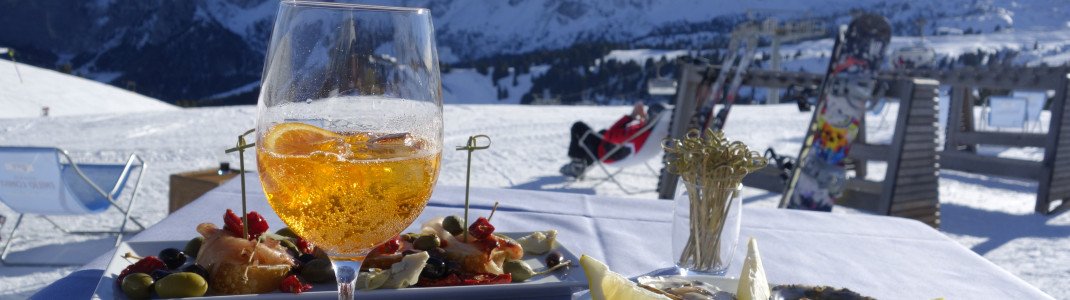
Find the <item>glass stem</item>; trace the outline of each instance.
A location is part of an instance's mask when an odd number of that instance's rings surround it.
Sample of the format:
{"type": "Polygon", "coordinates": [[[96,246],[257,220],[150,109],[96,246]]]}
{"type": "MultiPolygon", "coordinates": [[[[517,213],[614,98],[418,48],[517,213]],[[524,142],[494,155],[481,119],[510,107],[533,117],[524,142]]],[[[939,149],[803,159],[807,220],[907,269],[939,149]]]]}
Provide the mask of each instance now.
{"type": "Polygon", "coordinates": [[[338,300],[354,300],[355,285],[361,266],[363,260],[363,256],[358,260],[352,260],[336,259],[332,258],[331,260],[338,284],[338,300]]]}

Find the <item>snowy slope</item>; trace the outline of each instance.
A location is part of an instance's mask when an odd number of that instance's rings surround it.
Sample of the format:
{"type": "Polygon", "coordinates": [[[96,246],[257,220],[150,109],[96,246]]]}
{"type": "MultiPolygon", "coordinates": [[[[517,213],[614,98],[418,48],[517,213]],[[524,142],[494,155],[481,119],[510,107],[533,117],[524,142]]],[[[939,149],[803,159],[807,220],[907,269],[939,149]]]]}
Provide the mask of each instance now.
{"type": "Polygon", "coordinates": [[[497,89],[489,74],[493,73],[493,68],[489,68],[488,75],[479,74],[475,69],[458,68],[442,74],[443,100],[445,104],[519,104],[521,97],[531,89],[533,78],[540,76],[548,70],[548,66],[539,65],[531,67],[529,73],[517,75],[517,84],[513,85],[514,70],[510,67],[509,75],[498,80],[497,87],[504,88],[509,94],[503,99],[498,99],[497,89]]]}
{"type": "Polygon", "coordinates": [[[60,116],[109,113],[121,113],[168,110],[177,110],[175,106],[132,92],[94,81],[24,64],[15,64],[7,60],[0,60],[0,118],[41,117],[43,107],[49,107],[49,116],[60,116]]]}
{"type": "MultiPolygon", "coordinates": [[[[132,152],[147,158],[151,168],[145,180],[136,218],[152,223],[166,216],[168,185],[167,174],[215,166],[222,158],[236,163],[236,157],[222,155],[222,150],[233,145],[235,135],[253,126],[254,106],[239,106],[125,114],[19,119],[0,119],[0,145],[48,144],[66,147],[76,159],[91,162],[116,162],[132,152]]],[[[624,170],[619,177],[629,188],[644,191],[635,195],[626,195],[611,184],[599,181],[604,175],[595,169],[587,180],[576,183],[557,174],[558,167],[567,162],[568,129],[572,122],[582,119],[595,127],[605,127],[630,110],[627,106],[591,107],[494,105],[448,105],[444,108],[445,128],[444,145],[461,145],[470,134],[489,134],[493,140],[493,148],[477,153],[473,163],[472,184],[477,186],[556,191],[653,199],[657,177],[642,166],[624,170]]],[[[943,224],[941,230],[951,238],[1057,298],[1070,298],[1070,287],[1065,284],[1070,278],[1070,255],[1065,250],[1070,241],[1070,214],[1040,216],[1032,214],[1036,183],[960,172],[941,171],[940,189],[943,224]]],[[[761,151],[770,146],[790,155],[797,152],[809,114],[797,112],[793,105],[738,106],[727,128],[728,137],[746,142],[755,150],[761,151]]],[[[74,268],[20,268],[2,267],[0,271],[0,298],[20,298],[70,272],[74,268]]],[[[79,251],[91,257],[106,250],[106,246],[88,247],[86,237],[70,237],[48,229],[28,233],[25,242],[14,248],[17,255],[25,250],[46,247],[78,247],[79,251]]],[[[445,151],[439,184],[464,185],[465,161],[462,151],[445,151]]],[[[751,206],[774,207],[779,195],[749,188],[744,190],[744,204],[751,206]]],[[[103,228],[117,218],[116,214],[84,218],[59,218],[62,222],[85,228],[103,228]]],[[[887,139],[892,126],[880,124],[880,114],[871,114],[870,129],[878,132],[870,136],[876,140],[887,139]]],[[[31,217],[24,226],[50,228],[44,221],[31,217]]],[[[0,214],[12,217],[12,212],[0,204],[0,214]]]]}
{"type": "Polygon", "coordinates": [[[886,15],[898,27],[913,26],[914,19],[925,18],[928,22],[926,33],[937,27],[946,27],[983,32],[993,32],[996,28],[1047,29],[1067,27],[1065,11],[1070,9],[1070,3],[1056,0],[990,0],[986,1],[960,0],[943,1],[855,0],[805,1],[783,0],[752,1],[658,0],[614,0],[592,1],[562,0],[521,0],[484,2],[475,0],[380,0],[375,2],[385,4],[426,7],[431,8],[437,27],[440,47],[449,48],[462,59],[502,53],[520,53],[533,50],[562,48],[577,42],[597,40],[623,42],[690,41],[692,46],[699,46],[713,36],[709,29],[692,31],[687,26],[716,19],[741,20],[749,13],[762,16],[772,16],[783,20],[810,17],[848,16],[850,11],[861,9],[886,15]]]}
{"type": "MultiPolygon", "coordinates": [[[[936,52],[938,60],[945,58],[956,58],[964,54],[979,52],[993,54],[1003,51],[1019,51],[1018,55],[1010,62],[1015,65],[1034,66],[1044,64],[1051,66],[1062,65],[1070,62],[1070,27],[1060,29],[1036,30],[1011,30],[980,35],[952,35],[924,37],[926,38],[895,36],[888,48],[889,52],[904,47],[913,45],[921,41],[936,52]]],[[[793,71],[801,69],[811,72],[822,72],[827,65],[827,60],[833,44],[831,39],[821,39],[782,47],[781,54],[787,56],[784,65],[784,69],[793,71]],[[798,52],[800,57],[793,57],[798,52]]]]}

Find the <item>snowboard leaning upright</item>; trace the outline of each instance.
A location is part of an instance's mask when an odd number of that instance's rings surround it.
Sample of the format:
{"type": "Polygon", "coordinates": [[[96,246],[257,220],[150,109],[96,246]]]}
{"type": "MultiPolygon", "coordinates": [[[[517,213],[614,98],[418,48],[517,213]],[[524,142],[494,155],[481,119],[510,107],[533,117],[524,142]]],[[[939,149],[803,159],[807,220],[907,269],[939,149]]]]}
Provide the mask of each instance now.
{"type": "Polygon", "coordinates": [[[781,201],[781,207],[822,211],[830,211],[844,190],[846,178],[843,161],[849,152],[859,130],[867,101],[872,99],[877,84],[876,75],[884,59],[884,53],[891,36],[891,29],[886,19],[878,15],[864,14],[853,19],[846,30],[840,33],[831,58],[827,76],[820,93],[821,97],[809,127],[806,139],[798,157],[800,162],[794,172],[781,201]]]}

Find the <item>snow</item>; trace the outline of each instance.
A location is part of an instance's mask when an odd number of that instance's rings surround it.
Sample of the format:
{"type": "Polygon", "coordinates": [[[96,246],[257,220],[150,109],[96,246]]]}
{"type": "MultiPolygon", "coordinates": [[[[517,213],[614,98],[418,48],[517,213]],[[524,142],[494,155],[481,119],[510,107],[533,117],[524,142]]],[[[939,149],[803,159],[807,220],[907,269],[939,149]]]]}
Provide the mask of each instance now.
{"type": "Polygon", "coordinates": [[[373,0],[380,4],[426,7],[431,8],[439,33],[440,46],[451,47],[451,55],[463,59],[503,53],[519,53],[540,49],[558,49],[580,41],[618,41],[641,46],[676,41],[690,41],[692,45],[703,45],[722,34],[704,29],[690,30],[689,26],[721,18],[741,21],[751,15],[757,18],[773,17],[782,20],[843,16],[836,21],[845,24],[852,10],[873,11],[887,16],[896,25],[913,25],[916,19],[927,19],[926,34],[931,34],[938,28],[989,33],[999,30],[1050,30],[1068,28],[1064,12],[1070,9],[1070,2],[1055,0],[959,0],[937,1],[883,0],[848,1],[836,0],[815,2],[811,1],[777,0],[740,2],[720,0],[574,1],[542,0],[497,2],[471,6],[467,1],[407,0],[373,0]]]}
{"type": "MultiPolygon", "coordinates": [[[[169,174],[217,166],[221,160],[237,165],[237,157],[222,152],[235,144],[234,136],[254,126],[255,106],[180,109],[157,100],[100,83],[19,63],[20,81],[11,62],[0,60],[0,145],[36,145],[64,147],[79,162],[119,162],[133,152],[143,157],[149,165],[134,216],[150,225],[167,216],[169,174]],[[40,118],[41,106],[50,106],[50,118],[40,118]]],[[[567,162],[568,127],[578,119],[603,128],[631,109],[626,106],[519,106],[519,98],[531,89],[531,78],[544,74],[549,67],[542,64],[519,76],[514,87],[511,73],[497,82],[510,96],[500,101],[492,79],[471,69],[455,68],[443,75],[445,146],[462,145],[469,135],[486,134],[493,138],[493,148],[474,154],[472,184],[478,186],[580,193],[653,199],[657,176],[642,166],[622,170],[618,179],[637,194],[628,194],[603,180],[606,175],[594,168],[586,181],[572,181],[559,175],[557,169],[567,162]]],[[[1032,214],[1037,182],[944,170],[940,171],[942,233],[1058,299],[1070,299],[1070,251],[1070,213],[1047,216],[1032,214]]],[[[599,18],[567,18],[560,2],[541,1],[491,2],[480,5],[444,4],[454,6],[433,10],[448,38],[480,32],[479,48],[514,52],[571,43],[593,27],[640,35],[668,20],[706,20],[716,15],[739,13],[756,5],[779,9],[812,10],[825,6],[846,9],[862,5],[844,0],[833,4],[775,0],[757,3],[678,1],[672,6],[656,0],[635,9],[608,10],[603,3],[588,7],[586,16],[603,15],[599,18]],[[516,43],[519,37],[537,42],[516,43]]],[[[981,51],[991,53],[1003,50],[1022,50],[1014,63],[1055,65],[1070,62],[1070,27],[1063,16],[1070,5],[1061,0],[1007,1],[960,1],[913,4],[913,11],[951,11],[947,18],[934,19],[930,27],[961,29],[981,23],[986,31],[999,24],[1015,26],[998,33],[925,37],[925,41],[934,48],[940,58],[981,51]],[[978,10],[976,14],[959,15],[962,10],[978,10]]],[[[757,152],[772,146],[779,154],[796,155],[810,114],[797,112],[794,104],[763,106],[736,106],[726,130],[728,137],[748,143],[757,152]]],[[[67,261],[85,262],[108,249],[107,238],[62,235],[42,219],[28,218],[23,226],[43,229],[25,232],[13,249],[12,259],[45,257],[51,254],[78,252],[67,261]]],[[[273,15],[276,2],[267,1],[244,7],[236,1],[221,1],[198,7],[198,17],[222,20],[227,28],[243,36],[256,35],[258,24],[273,15]]],[[[57,268],[0,267],[0,299],[23,298],[77,268],[57,268]]],[[[782,54],[791,57],[783,65],[786,70],[824,71],[832,41],[825,39],[784,46],[782,54]]],[[[885,143],[891,138],[897,105],[891,102],[882,111],[867,113],[870,142],[885,143]]],[[[465,160],[462,152],[443,152],[441,185],[464,185],[465,160]]],[[[686,54],[685,50],[615,50],[602,59],[642,61],[686,54]]],[[[117,225],[118,213],[110,212],[101,216],[56,218],[63,224],[90,229],[108,229],[117,225]]],[[[978,151],[985,155],[1039,160],[1044,152],[1039,149],[982,146],[978,151]]],[[[780,195],[749,188],[744,190],[744,205],[774,208],[780,195]]],[[[444,45],[440,54],[447,63],[472,54],[444,45]]],[[[889,51],[916,43],[917,37],[895,37],[889,51]]],[[[882,178],[883,164],[871,163],[870,179],[882,178]]],[[[8,216],[8,230],[15,214],[0,204],[0,215],[8,216]]],[[[256,88],[253,82],[229,92],[242,92],[256,88]]],[[[105,81],[116,74],[102,73],[96,79],[105,81]]],[[[1040,120],[1046,125],[1051,116],[1045,111],[1040,120]]],[[[859,213],[839,208],[835,213],[859,213]]]]}
{"type": "MultiPolygon", "coordinates": [[[[224,148],[233,146],[235,135],[253,126],[255,106],[236,106],[147,112],[136,114],[109,114],[48,118],[0,119],[0,145],[53,145],[68,149],[76,160],[87,162],[117,162],[132,152],[143,156],[150,165],[136,212],[136,218],[151,223],[166,217],[168,174],[213,167],[223,158],[236,164],[237,158],[221,154],[224,148]]],[[[630,110],[625,106],[596,107],[493,105],[447,105],[444,109],[446,146],[463,144],[469,135],[487,134],[493,138],[493,149],[477,153],[474,161],[472,181],[475,186],[554,191],[653,199],[657,176],[641,166],[623,170],[620,179],[632,190],[643,190],[640,194],[627,195],[611,184],[603,182],[604,175],[593,169],[589,180],[574,182],[557,174],[558,167],[567,162],[568,129],[572,122],[582,120],[596,127],[605,127],[630,110]]],[[[946,170],[941,172],[940,187],[943,225],[940,229],[951,238],[1058,298],[1070,297],[1070,287],[1063,284],[1070,276],[1070,255],[1064,248],[1070,241],[1070,214],[1043,216],[1032,214],[1036,183],[946,170]]],[[[769,146],[789,155],[796,154],[809,114],[797,112],[793,104],[766,106],[736,106],[726,135],[750,144],[753,150],[762,151],[769,146]]],[[[5,268],[0,269],[0,294],[15,298],[23,297],[70,272],[73,268],[5,268]]],[[[89,253],[103,253],[107,246],[86,237],[65,236],[53,230],[41,230],[30,233],[13,248],[17,255],[28,249],[36,250],[77,245],[89,253]]],[[[462,152],[448,151],[444,154],[440,184],[463,185],[465,161],[462,152]]],[[[100,216],[59,219],[64,223],[86,228],[103,228],[116,223],[117,213],[100,216]]],[[[747,188],[744,195],[746,206],[774,207],[780,195],[747,188]]],[[[876,141],[887,139],[893,126],[867,121],[876,141]]],[[[31,218],[24,221],[32,228],[51,228],[43,220],[31,218]]],[[[0,214],[12,217],[12,211],[0,206],[0,214]]]]}
{"type": "Polygon", "coordinates": [[[508,92],[508,97],[504,99],[498,99],[497,89],[493,83],[489,74],[493,74],[494,68],[488,68],[487,75],[479,74],[475,69],[465,68],[456,68],[442,74],[443,90],[443,101],[447,104],[519,104],[522,96],[530,90],[533,84],[532,79],[545,73],[550,67],[543,65],[536,65],[531,67],[529,73],[521,74],[517,77],[517,85],[513,86],[513,78],[515,70],[510,69],[509,75],[498,80],[497,86],[505,88],[508,92]]]}
{"type": "Polygon", "coordinates": [[[491,81],[488,70],[487,75],[480,74],[474,69],[453,69],[448,73],[442,74],[443,94],[443,99],[444,103],[474,103],[491,104],[500,103],[497,97],[497,92],[491,81]]]}
{"type": "MultiPolygon", "coordinates": [[[[1016,65],[1034,66],[1043,64],[1053,66],[1070,63],[1070,29],[1065,28],[1052,30],[1019,30],[979,35],[955,35],[931,36],[923,38],[894,36],[888,48],[889,53],[903,47],[911,46],[921,41],[936,52],[938,61],[946,57],[955,58],[968,53],[996,53],[1002,51],[1020,51],[1012,63],[1016,65]]],[[[783,69],[792,71],[803,70],[810,72],[822,72],[827,65],[827,59],[833,44],[831,39],[822,39],[781,47],[781,55],[787,56],[783,64],[783,69]],[[801,55],[797,58],[793,57],[797,53],[801,55]]],[[[770,51],[767,47],[760,51],[770,51]]]]}
{"type": "Polygon", "coordinates": [[[0,118],[14,118],[37,117],[42,115],[42,107],[49,107],[49,116],[64,116],[88,114],[145,112],[147,111],[176,110],[176,107],[155,99],[94,81],[24,64],[15,64],[7,60],[0,60],[0,118]]]}
{"type": "Polygon", "coordinates": [[[241,94],[253,91],[259,89],[260,85],[260,81],[255,81],[230,90],[220,93],[206,97],[206,99],[219,99],[241,94]]]}
{"type": "Polygon", "coordinates": [[[655,61],[659,61],[663,58],[668,61],[671,61],[678,57],[690,55],[688,50],[664,50],[642,49],[635,49],[633,50],[613,50],[604,57],[603,60],[616,60],[621,63],[625,63],[632,61],[640,65],[644,64],[647,59],[652,59],[655,61]]]}

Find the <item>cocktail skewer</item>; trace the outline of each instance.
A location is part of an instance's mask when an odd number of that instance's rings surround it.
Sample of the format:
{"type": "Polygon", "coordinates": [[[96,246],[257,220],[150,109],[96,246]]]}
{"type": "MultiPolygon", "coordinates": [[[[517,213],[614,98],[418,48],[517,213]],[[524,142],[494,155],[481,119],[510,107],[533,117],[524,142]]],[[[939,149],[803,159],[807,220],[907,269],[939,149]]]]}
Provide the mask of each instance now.
{"type": "Polygon", "coordinates": [[[491,144],[491,139],[486,135],[482,135],[469,136],[465,146],[457,146],[456,151],[467,151],[466,185],[465,188],[465,203],[464,224],[462,233],[462,237],[466,236],[469,224],[468,214],[469,208],[470,180],[472,157],[472,152],[489,148],[491,144]],[[486,145],[478,145],[478,139],[483,137],[486,141],[486,145]]]}
{"type": "Polygon", "coordinates": [[[245,175],[244,155],[244,151],[249,148],[255,146],[255,143],[246,143],[245,136],[255,132],[255,129],[251,129],[238,136],[238,141],[236,147],[225,150],[225,153],[231,153],[237,151],[239,154],[239,166],[241,185],[242,213],[241,217],[243,226],[243,238],[247,239],[249,238],[248,231],[248,222],[247,217],[248,213],[247,208],[247,199],[245,175]]]}

